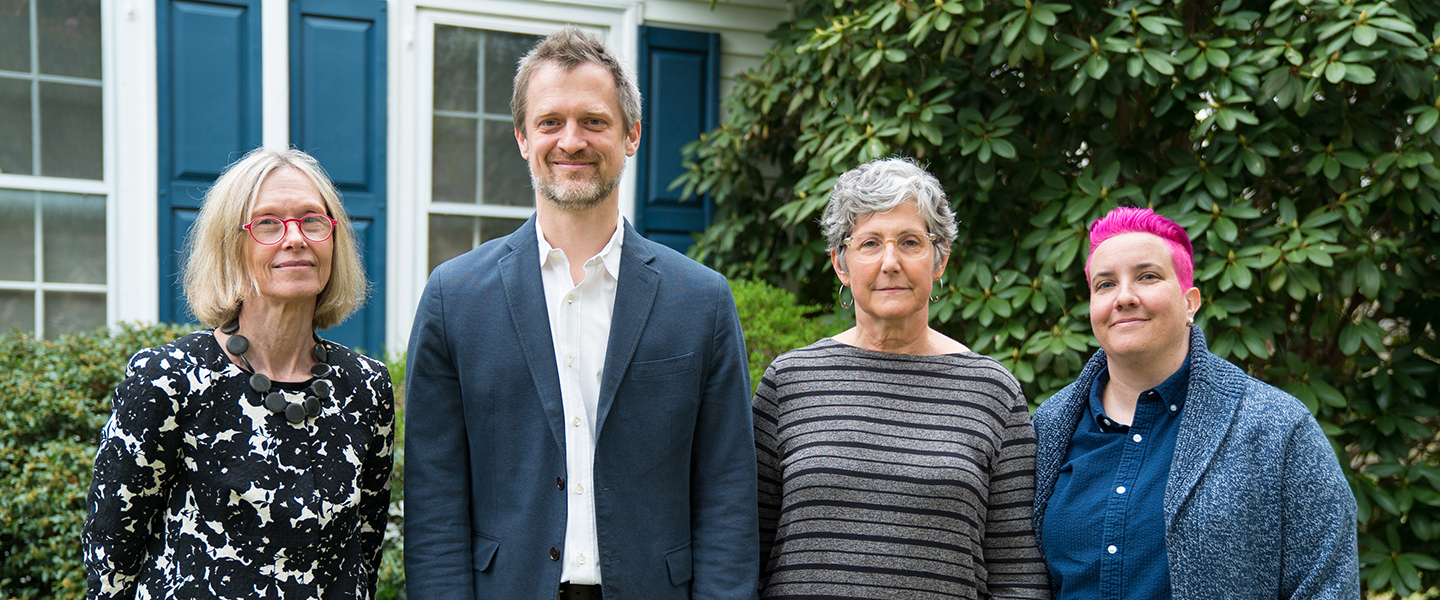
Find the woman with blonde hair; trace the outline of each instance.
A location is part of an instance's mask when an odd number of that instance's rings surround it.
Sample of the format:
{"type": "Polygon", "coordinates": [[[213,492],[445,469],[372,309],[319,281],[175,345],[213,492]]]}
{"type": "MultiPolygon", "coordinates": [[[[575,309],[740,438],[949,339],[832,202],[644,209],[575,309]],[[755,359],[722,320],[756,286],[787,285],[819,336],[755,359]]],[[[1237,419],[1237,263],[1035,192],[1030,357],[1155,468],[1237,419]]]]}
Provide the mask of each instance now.
{"type": "Polygon", "coordinates": [[[314,158],[298,150],[279,151],[255,149],[226,170],[206,196],[190,238],[184,272],[185,293],[194,313],[208,328],[134,355],[113,398],[114,414],[102,431],[82,538],[90,598],[370,598],[375,590],[388,508],[394,414],[391,384],[385,365],[320,337],[315,331],[339,324],[363,303],[367,287],[350,222],[334,186],[314,158]]]}

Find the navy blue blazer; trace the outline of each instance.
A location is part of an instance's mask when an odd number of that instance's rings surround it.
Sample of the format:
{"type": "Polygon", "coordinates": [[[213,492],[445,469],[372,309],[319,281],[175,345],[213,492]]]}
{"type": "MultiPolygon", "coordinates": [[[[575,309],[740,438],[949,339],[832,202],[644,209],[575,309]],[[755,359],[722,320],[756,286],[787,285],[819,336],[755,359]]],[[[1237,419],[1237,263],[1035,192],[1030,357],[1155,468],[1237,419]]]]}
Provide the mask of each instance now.
{"type": "MultiPolygon", "coordinates": [[[[407,369],[405,568],[410,597],[444,599],[554,600],[562,568],[550,550],[564,548],[567,507],[564,486],[556,479],[566,476],[562,401],[540,271],[534,217],[509,236],[491,241],[438,267],[431,275],[419,305],[410,338],[407,369]]],[[[724,277],[684,256],[640,236],[627,224],[598,407],[593,486],[604,597],[608,600],[753,599],[757,578],[756,472],[746,353],[733,299],[724,277]]]]}

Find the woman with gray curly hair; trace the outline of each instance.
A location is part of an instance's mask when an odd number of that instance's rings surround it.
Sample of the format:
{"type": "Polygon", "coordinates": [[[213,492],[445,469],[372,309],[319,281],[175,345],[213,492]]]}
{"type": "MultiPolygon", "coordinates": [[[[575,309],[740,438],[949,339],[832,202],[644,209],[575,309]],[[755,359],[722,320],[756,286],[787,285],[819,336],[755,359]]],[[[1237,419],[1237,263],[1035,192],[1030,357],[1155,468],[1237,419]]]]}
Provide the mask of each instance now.
{"type": "Polygon", "coordinates": [[[930,598],[1050,598],[1048,575],[1030,523],[1035,445],[1026,401],[1015,378],[996,361],[973,352],[927,324],[933,284],[941,279],[957,230],[948,201],[937,179],[909,160],[894,158],[869,162],[840,176],[822,218],[833,268],[841,282],[842,306],[855,308],[856,327],[778,357],[768,368],[753,398],[759,479],[761,597],[930,598]],[[853,300],[842,300],[848,287],[853,300]]]}

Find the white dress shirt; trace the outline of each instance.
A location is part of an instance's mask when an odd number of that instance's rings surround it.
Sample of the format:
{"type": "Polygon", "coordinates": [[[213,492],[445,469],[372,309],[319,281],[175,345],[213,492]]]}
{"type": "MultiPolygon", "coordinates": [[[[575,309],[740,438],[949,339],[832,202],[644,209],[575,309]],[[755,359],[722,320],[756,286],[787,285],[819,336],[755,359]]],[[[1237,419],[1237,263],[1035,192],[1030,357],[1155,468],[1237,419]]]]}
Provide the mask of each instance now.
{"type": "Polygon", "coordinates": [[[601,583],[593,494],[593,461],[599,393],[616,295],[624,229],[623,218],[619,218],[612,238],[598,254],[584,262],[584,280],[574,285],[566,255],[548,243],[537,218],[536,225],[543,285],[560,383],[565,423],[565,443],[567,459],[567,518],[561,582],[590,585],[601,583]]]}

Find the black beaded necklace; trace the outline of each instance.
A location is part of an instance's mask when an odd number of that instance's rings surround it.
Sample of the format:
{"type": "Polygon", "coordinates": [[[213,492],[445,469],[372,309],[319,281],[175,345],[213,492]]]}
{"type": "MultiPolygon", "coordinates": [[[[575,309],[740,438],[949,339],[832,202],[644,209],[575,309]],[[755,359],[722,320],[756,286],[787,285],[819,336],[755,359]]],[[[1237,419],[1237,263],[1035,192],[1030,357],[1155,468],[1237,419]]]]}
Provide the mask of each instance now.
{"type": "Polygon", "coordinates": [[[283,413],[289,422],[299,424],[307,418],[320,415],[320,402],[330,399],[333,386],[325,379],[334,371],[327,362],[328,354],[319,335],[311,332],[316,342],[312,350],[314,357],[320,362],[311,368],[311,373],[317,379],[309,387],[303,402],[289,402],[279,391],[271,391],[272,385],[268,377],[255,371],[245,356],[250,347],[246,337],[238,333],[238,318],[221,327],[221,331],[230,336],[225,345],[229,352],[238,357],[251,374],[248,384],[258,395],[248,401],[255,406],[264,406],[274,413],[283,413]]]}

